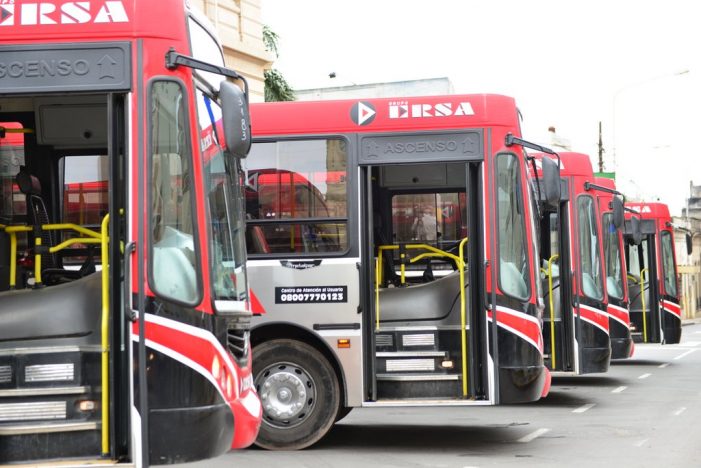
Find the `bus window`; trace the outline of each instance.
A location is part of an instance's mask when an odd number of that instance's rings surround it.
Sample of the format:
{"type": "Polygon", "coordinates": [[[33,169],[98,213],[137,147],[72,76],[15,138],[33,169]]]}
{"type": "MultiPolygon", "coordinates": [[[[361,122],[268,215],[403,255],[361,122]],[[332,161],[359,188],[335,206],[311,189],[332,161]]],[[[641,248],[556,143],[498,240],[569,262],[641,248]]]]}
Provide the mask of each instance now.
{"type": "Polygon", "coordinates": [[[62,159],[64,188],[63,193],[63,205],[62,222],[99,228],[102,219],[108,210],[108,195],[107,191],[108,177],[108,157],[103,155],[95,156],[67,156],[62,159]]]}
{"type": "Polygon", "coordinates": [[[618,299],[623,299],[624,293],[619,240],[618,233],[613,223],[613,213],[607,213],[603,215],[603,226],[604,230],[603,237],[606,267],[607,285],[607,292],[609,296],[618,299]]]}
{"type": "Polygon", "coordinates": [[[675,267],[674,250],[672,244],[672,237],[670,231],[662,231],[661,239],[662,251],[662,259],[664,279],[664,289],[666,295],[677,297],[677,287],[675,267]]]}
{"type": "Polygon", "coordinates": [[[504,293],[523,300],[530,296],[530,277],[528,266],[522,186],[518,159],[513,154],[500,154],[496,159],[498,214],[499,284],[500,288],[504,293]]]}
{"type": "Polygon", "coordinates": [[[593,198],[588,196],[579,196],[578,203],[579,238],[581,270],[582,280],[582,289],[584,294],[589,297],[596,300],[603,300],[603,290],[602,285],[600,253],[595,211],[593,198]]]}
{"type": "Polygon", "coordinates": [[[268,253],[299,254],[320,252],[339,253],[348,249],[347,228],[348,219],[347,182],[347,151],[345,139],[316,139],[254,143],[249,156],[243,163],[247,176],[245,195],[247,220],[247,246],[249,254],[268,253]]]}
{"type": "Polygon", "coordinates": [[[151,114],[150,195],[150,279],[154,289],[159,295],[192,305],[199,302],[200,293],[197,263],[196,243],[194,238],[193,185],[190,150],[186,135],[187,127],[184,99],[180,86],[176,82],[158,81],[153,83],[151,91],[151,114]]]}
{"type": "MultiPolygon", "coordinates": [[[[24,151],[24,138],[23,134],[8,131],[3,138],[0,138],[0,220],[4,223],[9,224],[15,222],[19,222],[19,220],[13,220],[13,217],[18,215],[22,216],[26,214],[26,198],[15,185],[15,177],[19,171],[20,167],[25,164],[24,151]]],[[[8,129],[22,129],[22,124],[15,122],[0,122],[0,127],[8,129]]]]}
{"type": "Polygon", "coordinates": [[[394,241],[399,243],[410,242],[424,242],[441,247],[444,243],[452,244],[466,236],[466,222],[464,217],[466,198],[465,193],[434,193],[430,194],[402,194],[393,196],[391,201],[392,217],[392,230],[394,241]]]}

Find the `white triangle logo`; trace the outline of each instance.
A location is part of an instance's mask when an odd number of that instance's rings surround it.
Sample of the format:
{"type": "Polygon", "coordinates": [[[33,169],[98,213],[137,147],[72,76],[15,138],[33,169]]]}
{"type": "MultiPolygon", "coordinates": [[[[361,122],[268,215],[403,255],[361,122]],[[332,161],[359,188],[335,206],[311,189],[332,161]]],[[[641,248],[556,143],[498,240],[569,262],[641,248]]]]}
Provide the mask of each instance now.
{"type": "Polygon", "coordinates": [[[375,110],[361,102],[358,105],[358,125],[362,125],[370,119],[375,116],[376,113],[375,110]]]}

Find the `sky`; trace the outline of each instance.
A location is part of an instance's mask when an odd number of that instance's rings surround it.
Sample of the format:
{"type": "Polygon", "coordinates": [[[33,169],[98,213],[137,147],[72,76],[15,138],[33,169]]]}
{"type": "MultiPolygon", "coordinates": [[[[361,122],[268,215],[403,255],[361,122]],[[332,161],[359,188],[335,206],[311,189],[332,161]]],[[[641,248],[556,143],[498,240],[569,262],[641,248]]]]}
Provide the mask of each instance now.
{"type": "Polygon", "coordinates": [[[522,136],[533,141],[546,141],[548,127],[554,126],[559,136],[570,141],[573,150],[589,154],[596,171],[598,167],[598,125],[602,123],[605,171],[617,171],[617,186],[630,198],[668,203],[673,214],[679,216],[688,196],[690,180],[701,186],[701,154],[695,138],[701,124],[701,28],[694,0],[617,1],[611,0],[353,0],[262,0],[263,22],[279,35],[279,57],[273,64],[295,89],[448,77],[457,93],[495,93],[513,96],[523,115],[522,136]]]}

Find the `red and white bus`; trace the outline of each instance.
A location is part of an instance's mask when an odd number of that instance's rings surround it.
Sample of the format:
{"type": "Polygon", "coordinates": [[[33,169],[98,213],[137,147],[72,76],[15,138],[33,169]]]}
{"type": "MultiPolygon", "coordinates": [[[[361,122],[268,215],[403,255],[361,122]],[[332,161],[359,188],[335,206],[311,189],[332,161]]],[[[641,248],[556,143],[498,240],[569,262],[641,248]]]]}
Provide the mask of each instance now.
{"type": "Polygon", "coordinates": [[[611,343],[611,359],[623,359],[632,357],[634,350],[634,345],[630,330],[629,293],[627,285],[627,274],[623,233],[623,226],[617,227],[614,221],[614,217],[621,217],[623,213],[616,213],[615,210],[622,208],[623,204],[620,199],[613,201],[621,195],[616,189],[615,180],[598,176],[595,180],[601,216],[602,237],[604,252],[604,266],[608,301],[607,310],[609,317],[609,331],[611,343]]]}
{"type": "Polygon", "coordinates": [[[314,443],[354,407],[405,406],[470,406],[535,401],[548,391],[550,378],[543,364],[541,324],[542,303],[538,275],[534,217],[526,176],[526,161],[520,136],[519,115],[513,98],[496,95],[454,95],[406,98],[252,104],[254,144],[245,164],[246,178],[248,269],[254,305],[252,337],[255,385],[263,401],[264,416],[257,444],[268,449],[301,449],[314,443]]]}
{"type": "Polygon", "coordinates": [[[682,313],[680,303],[680,292],[678,286],[677,268],[672,221],[667,204],[662,203],[626,202],[626,237],[633,237],[634,232],[631,219],[635,216],[639,216],[642,239],[638,245],[629,243],[626,250],[626,256],[628,272],[628,286],[630,293],[630,312],[633,338],[637,341],[647,343],[663,343],[670,344],[679,343],[682,331],[682,313]]]}
{"type": "MultiPolygon", "coordinates": [[[[540,223],[540,240],[541,266],[544,278],[544,300],[546,307],[543,332],[545,343],[546,366],[554,372],[577,375],[606,372],[610,366],[611,347],[607,309],[607,295],[603,262],[604,258],[598,201],[593,185],[594,175],[588,155],[571,152],[563,152],[558,155],[562,188],[560,198],[555,204],[542,204],[540,223]]],[[[534,154],[534,158],[540,163],[552,157],[542,154],[534,154]]],[[[617,225],[623,225],[622,206],[619,212],[617,225]]]]}
{"type": "Polygon", "coordinates": [[[205,459],[254,442],[263,412],[252,381],[249,346],[250,312],[245,263],[243,181],[240,162],[250,148],[247,93],[233,82],[240,75],[225,67],[221,46],[208,22],[181,0],[120,1],[0,0],[0,302],[0,464],[80,459],[80,463],[111,461],[139,466],[205,459]]]}

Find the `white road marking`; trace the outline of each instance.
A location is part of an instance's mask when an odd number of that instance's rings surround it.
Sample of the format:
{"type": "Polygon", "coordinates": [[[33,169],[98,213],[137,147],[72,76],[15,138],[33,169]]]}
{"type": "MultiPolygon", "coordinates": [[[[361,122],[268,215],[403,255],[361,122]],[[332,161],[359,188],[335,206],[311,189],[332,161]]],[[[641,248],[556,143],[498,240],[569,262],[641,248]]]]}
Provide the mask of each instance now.
{"type": "Polygon", "coordinates": [[[682,407],[678,409],[673,413],[674,416],[678,416],[682,414],[686,409],[686,407],[682,407]]]}
{"type": "Polygon", "coordinates": [[[641,447],[650,439],[644,439],[640,441],[639,441],[634,444],[637,447],[641,447]]]}
{"type": "Polygon", "coordinates": [[[674,360],[678,360],[698,350],[696,349],[691,349],[675,357],[674,360]]]}
{"type": "Polygon", "coordinates": [[[583,413],[594,407],[597,404],[591,403],[590,404],[586,404],[572,411],[574,413],[583,413]]]}
{"type": "Polygon", "coordinates": [[[657,367],[662,369],[667,367],[671,364],[669,363],[664,363],[662,364],[657,367]]]}
{"type": "Polygon", "coordinates": [[[686,346],[693,347],[698,346],[701,342],[697,341],[685,341],[680,343],[680,346],[686,346]]]}
{"type": "Polygon", "coordinates": [[[611,393],[620,393],[624,391],[627,387],[628,386],[620,386],[611,391],[613,392],[611,393]]]}
{"type": "Polygon", "coordinates": [[[637,378],[640,379],[645,379],[651,376],[651,374],[650,373],[646,373],[641,375],[637,378]]]}
{"type": "Polygon", "coordinates": [[[539,437],[550,431],[550,429],[548,428],[540,428],[526,435],[518,439],[517,442],[522,443],[526,443],[530,442],[538,437],[539,437]]]}

